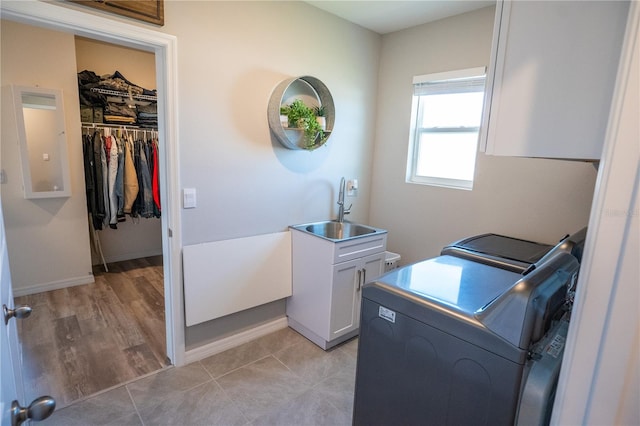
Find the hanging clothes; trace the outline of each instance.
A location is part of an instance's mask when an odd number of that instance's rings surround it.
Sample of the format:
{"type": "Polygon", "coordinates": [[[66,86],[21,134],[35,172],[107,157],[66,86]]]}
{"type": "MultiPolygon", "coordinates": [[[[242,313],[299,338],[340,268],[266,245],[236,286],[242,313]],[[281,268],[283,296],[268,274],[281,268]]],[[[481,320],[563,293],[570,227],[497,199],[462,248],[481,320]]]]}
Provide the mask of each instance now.
{"type": "Polygon", "coordinates": [[[109,207],[110,209],[109,190],[109,173],[107,161],[107,156],[105,143],[105,139],[101,137],[100,161],[100,165],[101,169],[100,172],[102,175],[102,191],[104,210],[104,214],[103,221],[105,226],[108,226],[110,214],[109,207]]]}
{"type": "Polygon", "coordinates": [[[93,135],[92,140],[92,148],[94,156],[94,171],[93,171],[95,183],[95,198],[96,208],[94,214],[94,225],[97,230],[102,230],[102,224],[106,216],[106,209],[104,201],[104,186],[103,161],[104,154],[103,139],[101,133],[96,131],[93,135]]]}
{"type": "Polygon", "coordinates": [[[109,194],[109,221],[108,225],[113,229],[117,229],[117,223],[125,220],[123,208],[124,208],[124,181],[123,177],[124,169],[124,151],[121,139],[113,135],[110,135],[105,138],[105,148],[107,155],[109,194]]]}
{"type": "Polygon", "coordinates": [[[138,176],[139,190],[135,205],[137,205],[137,213],[142,217],[147,218],[154,217],[153,204],[152,184],[148,158],[147,155],[147,142],[142,140],[137,140],[135,144],[135,165],[138,176]]]}
{"type": "Polygon", "coordinates": [[[93,228],[96,229],[96,215],[97,211],[96,194],[97,188],[96,188],[95,165],[93,147],[93,135],[89,134],[85,134],[83,137],[83,156],[85,180],[86,193],[87,209],[91,216],[93,228]]]}
{"type": "Polygon", "coordinates": [[[134,161],[134,144],[133,137],[130,133],[125,140],[124,153],[124,174],[123,178],[124,182],[124,205],[123,210],[125,214],[132,214],[132,207],[137,197],[139,189],[138,181],[134,161]]]}
{"type": "Polygon", "coordinates": [[[161,211],[160,194],[159,171],[158,145],[158,140],[153,140],[153,164],[152,187],[153,197],[155,206],[157,208],[158,216],[161,211]]]}
{"type": "Polygon", "coordinates": [[[97,129],[93,132],[83,136],[83,155],[87,201],[87,208],[91,216],[93,228],[99,230],[109,227],[117,230],[117,224],[125,220],[127,214],[133,218],[141,217],[146,218],[161,217],[160,203],[158,159],[158,139],[145,140],[147,131],[125,131],[124,135],[115,135],[108,129],[97,129]]]}

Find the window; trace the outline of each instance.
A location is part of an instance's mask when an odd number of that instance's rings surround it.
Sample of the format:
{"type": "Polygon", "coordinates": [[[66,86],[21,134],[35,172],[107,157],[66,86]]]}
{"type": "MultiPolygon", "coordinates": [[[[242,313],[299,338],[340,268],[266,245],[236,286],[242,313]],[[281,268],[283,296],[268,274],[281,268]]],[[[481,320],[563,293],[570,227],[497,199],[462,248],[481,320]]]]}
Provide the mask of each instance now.
{"type": "Polygon", "coordinates": [[[479,132],[483,106],[485,75],[485,68],[483,67],[414,77],[411,128],[407,166],[407,182],[466,189],[472,189],[479,132]]]}

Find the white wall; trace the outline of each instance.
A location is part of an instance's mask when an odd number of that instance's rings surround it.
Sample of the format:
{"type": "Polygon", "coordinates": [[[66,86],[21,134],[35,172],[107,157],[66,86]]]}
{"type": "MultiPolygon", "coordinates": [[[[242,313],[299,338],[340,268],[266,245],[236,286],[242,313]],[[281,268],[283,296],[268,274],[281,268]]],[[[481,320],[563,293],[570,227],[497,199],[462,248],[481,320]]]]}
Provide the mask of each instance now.
{"type": "Polygon", "coordinates": [[[6,181],[1,187],[10,263],[13,280],[14,296],[31,292],[42,286],[78,284],[92,282],[90,253],[83,171],[81,167],[71,169],[71,186],[72,196],[68,198],[25,200],[23,193],[15,120],[10,102],[9,84],[63,89],[69,162],[82,164],[82,153],[78,96],[73,35],[30,27],[2,20],[1,30],[2,56],[2,113],[1,168],[5,171],[6,181]]]}
{"type": "Polygon", "coordinates": [[[154,52],[149,52],[78,36],[75,40],[76,63],[78,72],[85,70],[93,71],[100,76],[106,74],[112,75],[117,70],[131,82],[146,89],[156,89],[156,81],[155,56],[154,52]]]}
{"type": "Polygon", "coordinates": [[[460,238],[483,233],[497,233],[552,244],[568,233],[572,233],[587,225],[597,171],[591,164],[554,160],[493,157],[478,153],[474,187],[472,191],[459,190],[405,183],[413,76],[444,71],[489,65],[495,7],[489,7],[383,36],[380,64],[379,100],[377,112],[370,219],[370,224],[389,229],[388,249],[402,255],[401,263],[405,264],[438,255],[443,246],[460,238]]]}
{"type": "Polygon", "coordinates": [[[380,40],[379,36],[302,2],[165,2],[165,25],[161,30],[178,37],[181,179],[183,187],[196,188],[198,208],[183,211],[183,241],[184,245],[282,231],[289,225],[335,217],[338,184],[341,176],[358,178],[362,182],[359,197],[354,199],[351,219],[367,221],[373,146],[377,75],[380,40]],[[285,78],[310,75],[322,80],[332,93],[336,111],[335,128],[326,146],[311,152],[285,149],[271,137],[267,122],[267,106],[272,90],[285,78]]]}
{"type": "MultiPolygon", "coordinates": [[[[165,2],[165,26],[160,30],[178,37],[179,138],[181,187],[197,189],[197,208],[182,211],[182,238],[185,245],[284,231],[289,225],[332,218],[337,214],[337,189],[341,176],[358,178],[361,186],[358,198],[354,198],[351,219],[366,222],[368,213],[380,36],[301,2],[165,2]],[[287,150],[271,136],[267,122],[267,107],[272,90],[285,78],[310,75],[322,80],[330,90],[335,103],[336,119],[332,135],[325,146],[312,152],[287,150]]],[[[187,328],[186,339],[188,349],[221,338],[284,314],[284,302],[279,301],[223,318],[187,328]]]]}

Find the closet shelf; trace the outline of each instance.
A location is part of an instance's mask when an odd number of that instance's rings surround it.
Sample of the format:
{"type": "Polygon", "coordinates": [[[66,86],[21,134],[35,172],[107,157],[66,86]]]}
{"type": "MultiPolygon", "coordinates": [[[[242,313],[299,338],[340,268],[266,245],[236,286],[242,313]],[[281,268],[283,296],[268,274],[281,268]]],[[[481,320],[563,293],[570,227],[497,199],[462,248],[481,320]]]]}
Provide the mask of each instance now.
{"type": "Polygon", "coordinates": [[[158,128],[152,127],[143,127],[135,125],[115,124],[103,123],[85,122],[81,122],[82,128],[106,128],[128,130],[135,130],[158,131],[158,128]]]}
{"type": "Polygon", "coordinates": [[[95,88],[91,88],[91,91],[94,92],[109,95],[123,97],[131,97],[135,99],[145,100],[157,102],[157,96],[146,95],[140,94],[134,94],[127,92],[121,92],[113,90],[107,89],[95,88]]]}

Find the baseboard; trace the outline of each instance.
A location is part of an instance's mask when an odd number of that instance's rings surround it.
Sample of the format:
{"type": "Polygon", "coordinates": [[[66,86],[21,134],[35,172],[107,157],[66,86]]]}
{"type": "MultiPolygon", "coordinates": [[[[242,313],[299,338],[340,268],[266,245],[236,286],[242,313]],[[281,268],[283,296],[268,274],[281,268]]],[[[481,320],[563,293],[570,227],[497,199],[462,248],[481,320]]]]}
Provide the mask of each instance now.
{"type": "Polygon", "coordinates": [[[276,331],[286,328],[288,324],[286,316],[267,323],[239,333],[208,344],[189,350],[185,352],[185,365],[222,352],[276,331]]]}
{"type": "Polygon", "coordinates": [[[62,280],[28,286],[18,287],[13,287],[13,293],[14,297],[18,297],[33,294],[54,290],[75,286],[93,283],[95,280],[93,275],[89,273],[89,275],[62,280]]]}
{"type": "MultiPolygon", "coordinates": [[[[161,247],[160,249],[129,253],[113,254],[105,254],[105,261],[108,265],[108,263],[112,263],[129,260],[150,257],[158,256],[163,254],[161,247]]],[[[92,261],[93,265],[102,265],[101,259],[99,257],[92,253],[92,261]]]]}

